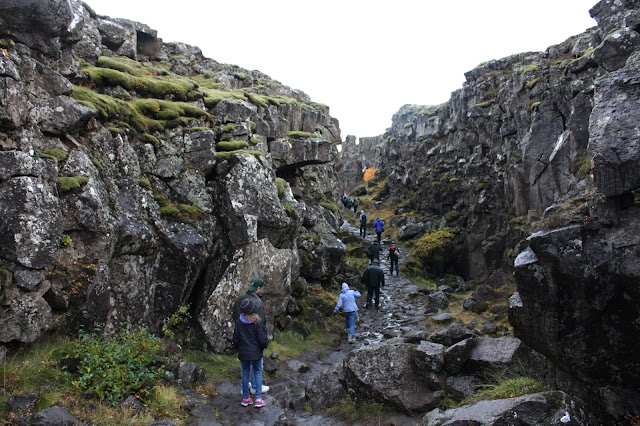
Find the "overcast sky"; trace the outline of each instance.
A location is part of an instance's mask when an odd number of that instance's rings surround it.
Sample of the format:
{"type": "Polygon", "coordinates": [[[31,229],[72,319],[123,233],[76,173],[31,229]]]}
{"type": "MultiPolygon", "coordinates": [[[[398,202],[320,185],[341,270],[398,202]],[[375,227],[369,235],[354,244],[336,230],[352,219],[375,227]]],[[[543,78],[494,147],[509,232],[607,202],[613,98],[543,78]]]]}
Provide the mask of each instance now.
{"type": "Polygon", "coordinates": [[[404,104],[432,105],[447,102],[452,92],[462,87],[465,72],[486,61],[528,51],[541,51],[597,24],[588,13],[597,0],[538,0],[534,2],[518,0],[365,0],[323,0],[316,2],[300,0],[183,0],[167,3],[156,0],[85,0],[98,14],[139,21],[158,31],[158,36],[166,42],[178,41],[200,47],[205,57],[251,70],[258,70],[287,86],[304,91],[312,100],[329,106],[331,115],[339,120],[343,139],[348,133],[360,137],[381,135],[391,124],[392,115],[404,104]]]}

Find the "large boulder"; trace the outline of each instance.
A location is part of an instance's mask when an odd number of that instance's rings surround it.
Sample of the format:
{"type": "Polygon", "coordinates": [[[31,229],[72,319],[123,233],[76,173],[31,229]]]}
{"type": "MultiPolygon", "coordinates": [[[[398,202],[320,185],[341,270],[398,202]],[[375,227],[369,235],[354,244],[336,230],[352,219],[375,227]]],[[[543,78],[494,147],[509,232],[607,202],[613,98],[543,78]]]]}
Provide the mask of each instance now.
{"type": "Polygon", "coordinates": [[[636,284],[640,279],[640,268],[637,261],[640,251],[640,208],[635,206],[619,212],[619,227],[611,228],[593,222],[586,226],[572,226],[552,231],[535,233],[529,239],[529,248],[516,257],[515,270],[518,291],[510,300],[509,319],[514,328],[514,334],[530,347],[546,356],[560,370],[568,372],[575,390],[587,398],[592,397],[599,401],[605,393],[610,396],[603,410],[618,418],[636,412],[640,398],[640,364],[636,355],[640,349],[640,343],[635,337],[640,331],[637,319],[637,309],[640,304],[640,292],[636,284]]]}
{"type": "Polygon", "coordinates": [[[358,399],[381,401],[407,413],[417,413],[434,408],[439,402],[442,392],[432,390],[429,382],[414,361],[414,352],[415,346],[407,343],[396,343],[385,342],[363,347],[355,351],[350,352],[344,360],[345,380],[346,385],[358,399]]]}
{"type": "Polygon", "coordinates": [[[459,408],[446,410],[436,409],[426,414],[419,425],[425,426],[464,425],[492,425],[501,426],[512,425],[531,426],[538,425],[589,424],[592,419],[585,417],[568,395],[561,392],[545,392],[513,398],[497,400],[481,401],[472,405],[466,405],[459,408]]]}
{"type": "Polygon", "coordinates": [[[298,260],[295,250],[274,248],[268,240],[263,239],[256,242],[248,244],[235,252],[232,259],[220,280],[208,299],[198,318],[208,344],[217,352],[223,352],[231,347],[229,338],[234,326],[232,317],[233,307],[236,298],[247,291],[248,285],[253,277],[261,277],[265,283],[263,298],[263,304],[265,311],[267,329],[269,334],[273,333],[275,317],[285,312],[292,285],[298,278],[298,260]]]}
{"type": "Polygon", "coordinates": [[[605,195],[609,197],[622,195],[640,187],[640,146],[637,136],[640,131],[640,117],[635,113],[640,107],[640,85],[637,81],[640,77],[640,52],[636,52],[629,59],[625,67],[598,81],[595,92],[594,101],[594,106],[589,125],[589,153],[594,162],[593,173],[596,186],[605,195]]]}

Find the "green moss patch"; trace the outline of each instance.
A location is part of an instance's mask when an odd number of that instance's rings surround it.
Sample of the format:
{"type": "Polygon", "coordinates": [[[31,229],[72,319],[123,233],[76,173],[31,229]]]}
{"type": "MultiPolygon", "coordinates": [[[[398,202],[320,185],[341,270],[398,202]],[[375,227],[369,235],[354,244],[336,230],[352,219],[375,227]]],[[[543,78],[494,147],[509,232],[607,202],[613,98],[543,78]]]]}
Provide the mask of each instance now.
{"type": "Polygon", "coordinates": [[[216,151],[235,151],[240,150],[244,148],[248,148],[249,145],[247,141],[232,140],[230,141],[223,141],[216,143],[216,151]]]}
{"type": "Polygon", "coordinates": [[[229,151],[217,152],[217,159],[220,160],[227,160],[232,157],[230,156],[237,155],[248,155],[246,154],[257,156],[261,156],[265,155],[260,151],[250,150],[237,150],[235,151],[229,151]]]}
{"type": "Polygon", "coordinates": [[[68,158],[69,154],[68,152],[62,149],[52,148],[54,149],[49,149],[44,151],[37,154],[39,158],[46,158],[53,159],[59,162],[64,161],[68,158]]]}
{"type": "Polygon", "coordinates": [[[321,137],[320,136],[316,134],[307,132],[297,131],[291,131],[287,133],[287,138],[294,139],[301,139],[312,138],[316,139],[321,137]]]}
{"type": "Polygon", "coordinates": [[[75,176],[71,177],[57,177],[57,184],[58,188],[62,191],[67,191],[79,188],[87,184],[90,178],[83,176],[75,176]]]}

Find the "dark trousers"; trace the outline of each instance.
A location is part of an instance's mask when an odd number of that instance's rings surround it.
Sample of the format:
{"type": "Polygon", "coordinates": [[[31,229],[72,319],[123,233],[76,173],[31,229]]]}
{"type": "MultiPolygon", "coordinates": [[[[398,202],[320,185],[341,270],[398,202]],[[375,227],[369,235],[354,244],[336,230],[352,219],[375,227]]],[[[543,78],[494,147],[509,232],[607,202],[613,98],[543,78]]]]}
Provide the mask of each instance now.
{"type": "Polygon", "coordinates": [[[376,232],[377,236],[377,240],[380,245],[381,242],[381,238],[382,232],[380,231],[381,232],[376,232]]]}
{"type": "Polygon", "coordinates": [[[396,275],[397,274],[399,274],[399,261],[398,257],[391,257],[390,260],[390,274],[393,274],[394,268],[394,264],[395,266],[396,275]]]}
{"type": "Polygon", "coordinates": [[[380,289],[380,285],[376,287],[368,287],[367,298],[367,306],[371,306],[374,298],[375,296],[375,308],[379,308],[380,289]]]}
{"type": "Polygon", "coordinates": [[[360,227],[360,236],[366,238],[367,232],[367,228],[366,224],[361,224],[360,227]]]}

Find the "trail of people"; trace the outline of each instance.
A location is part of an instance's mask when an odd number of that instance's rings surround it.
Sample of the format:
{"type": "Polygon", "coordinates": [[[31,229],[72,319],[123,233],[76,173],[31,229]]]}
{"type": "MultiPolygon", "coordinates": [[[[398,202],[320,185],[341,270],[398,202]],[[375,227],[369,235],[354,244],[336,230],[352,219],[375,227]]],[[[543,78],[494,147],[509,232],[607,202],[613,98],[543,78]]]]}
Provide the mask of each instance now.
{"type": "MultiPolygon", "coordinates": [[[[390,241],[382,239],[380,257],[380,265],[385,275],[385,284],[382,288],[379,311],[373,307],[365,308],[367,290],[364,285],[353,286],[363,294],[357,301],[359,308],[354,340],[350,342],[346,332],[341,333],[339,346],[321,353],[315,350],[305,353],[301,359],[281,362],[265,359],[265,372],[277,364],[277,373],[264,381],[270,386],[269,392],[262,395],[266,405],[259,409],[239,405],[242,397],[238,383],[224,382],[216,384],[218,395],[197,407],[192,413],[196,419],[194,424],[200,426],[227,425],[303,425],[313,426],[344,425],[356,426],[369,424],[371,420],[353,421],[344,421],[332,414],[313,414],[308,411],[305,395],[307,386],[315,376],[340,364],[350,351],[394,337],[405,337],[425,331],[425,303],[428,293],[415,285],[402,274],[402,265],[407,253],[401,250],[399,259],[400,271],[399,275],[389,275],[390,262],[387,255],[390,241]]],[[[383,424],[411,425],[416,424],[417,418],[395,413],[385,413],[383,424]]],[[[342,228],[359,237],[359,230],[345,221],[342,228]]],[[[367,235],[366,240],[371,244],[377,237],[375,233],[367,235]]]]}

